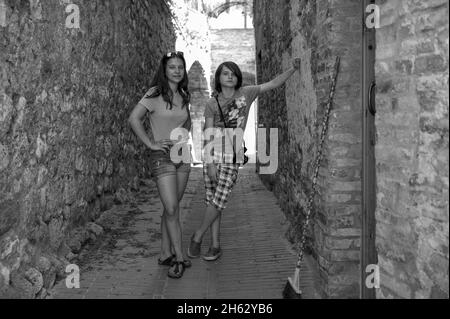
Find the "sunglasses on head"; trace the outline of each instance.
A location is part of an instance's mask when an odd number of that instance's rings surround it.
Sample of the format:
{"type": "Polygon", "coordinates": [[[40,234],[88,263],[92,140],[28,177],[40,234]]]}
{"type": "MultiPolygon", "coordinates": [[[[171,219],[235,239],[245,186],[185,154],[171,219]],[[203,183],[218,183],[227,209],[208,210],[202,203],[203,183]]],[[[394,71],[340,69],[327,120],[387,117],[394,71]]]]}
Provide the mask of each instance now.
{"type": "Polygon", "coordinates": [[[169,58],[176,57],[181,57],[179,56],[183,57],[184,55],[185,54],[181,51],[171,51],[173,52],[169,52],[165,55],[169,58]]]}

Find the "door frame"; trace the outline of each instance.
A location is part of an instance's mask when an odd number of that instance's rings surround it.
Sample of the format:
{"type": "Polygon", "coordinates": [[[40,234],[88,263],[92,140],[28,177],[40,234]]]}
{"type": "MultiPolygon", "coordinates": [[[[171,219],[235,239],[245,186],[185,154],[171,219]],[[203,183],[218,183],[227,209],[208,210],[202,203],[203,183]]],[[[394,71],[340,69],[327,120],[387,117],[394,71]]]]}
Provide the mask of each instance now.
{"type": "Polygon", "coordinates": [[[376,299],[375,288],[368,288],[366,285],[367,276],[371,274],[366,272],[366,266],[377,264],[377,255],[375,245],[375,237],[376,233],[375,222],[376,196],[375,128],[375,89],[376,85],[375,78],[376,28],[367,28],[366,23],[367,14],[366,9],[368,5],[375,4],[375,0],[363,0],[362,3],[362,51],[362,153],[362,220],[361,243],[361,276],[360,297],[363,299],[376,299]]]}

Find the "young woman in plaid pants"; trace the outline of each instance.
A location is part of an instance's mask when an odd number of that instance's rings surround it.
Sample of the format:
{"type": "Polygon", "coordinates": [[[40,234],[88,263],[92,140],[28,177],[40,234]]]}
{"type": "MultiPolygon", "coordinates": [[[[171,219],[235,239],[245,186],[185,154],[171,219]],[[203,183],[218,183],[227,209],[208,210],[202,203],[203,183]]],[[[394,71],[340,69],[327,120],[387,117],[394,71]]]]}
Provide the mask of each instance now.
{"type": "MultiPolygon", "coordinates": [[[[243,135],[251,105],[260,94],[279,87],[287,81],[300,66],[300,58],[295,58],[290,69],[268,82],[260,85],[246,86],[242,87],[242,72],[234,62],[223,62],[215,72],[215,92],[213,96],[207,103],[205,111],[205,132],[212,128],[221,128],[221,138],[213,138],[214,142],[219,142],[214,148],[214,154],[210,157],[209,150],[205,148],[204,178],[206,195],[206,211],[201,225],[192,236],[188,250],[188,257],[197,259],[201,253],[201,242],[206,231],[211,228],[211,245],[207,253],[203,255],[203,260],[212,261],[218,259],[222,253],[220,246],[220,230],[221,214],[225,207],[230,194],[237,180],[239,167],[242,162],[243,149],[237,149],[237,155],[235,160],[235,145],[227,147],[226,143],[232,144],[233,137],[229,137],[223,128],[241,129],[243,135]],[[225,151],[221,146],[225,144],[225,151]]],[[[208,141],[210,138],[205,136],[208,141]]]]}

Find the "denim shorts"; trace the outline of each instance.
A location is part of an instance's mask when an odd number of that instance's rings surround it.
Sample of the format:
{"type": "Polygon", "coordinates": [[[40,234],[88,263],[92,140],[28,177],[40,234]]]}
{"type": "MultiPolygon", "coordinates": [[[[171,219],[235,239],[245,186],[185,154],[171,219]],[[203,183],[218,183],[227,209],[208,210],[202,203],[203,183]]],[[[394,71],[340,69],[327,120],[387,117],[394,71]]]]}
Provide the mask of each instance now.
{"type": "Polygon", "coordinates": [[[182,162],[178,163],[174,163],[170,158],[170,153],[166,153],[158,150],[158,151],[150,151],[151,171],[151,176],[156,180],[161,177],[169,175],[176,175],[180,172],[189,173],[191,169],[190,163],[186,163],[182,162]]]}

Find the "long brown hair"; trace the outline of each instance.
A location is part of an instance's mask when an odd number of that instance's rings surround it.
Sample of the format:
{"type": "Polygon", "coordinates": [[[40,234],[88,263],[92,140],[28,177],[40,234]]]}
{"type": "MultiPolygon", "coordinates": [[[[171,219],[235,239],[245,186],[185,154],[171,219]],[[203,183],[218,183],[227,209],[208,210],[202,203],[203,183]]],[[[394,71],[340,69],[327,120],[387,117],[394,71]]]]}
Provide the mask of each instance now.
{"type": "Polygon", "coordinates": [[[183,79],[178,83],[178,87],[177,89],[183,99],[182,108],[189,106],[190,100],[190,94],[188,88],[188,77],[186,67],[186,62],[182,53],[177,51],[166,54],[162,58],[159,67],[151,83],[151,87],[156,88],[156,90],[150,94],[144,97],[149,98],[153,98],[162,95],[163,99],[168,105],[168,109],[173,109],[173,93],[170,88],[166,74],[166,68],[168,61],[172,58],[177,58],[183,61],[184,71],[183,79]]]}

